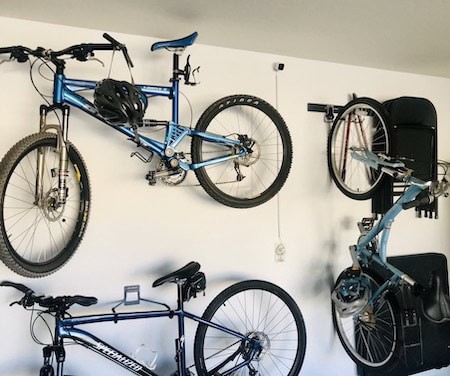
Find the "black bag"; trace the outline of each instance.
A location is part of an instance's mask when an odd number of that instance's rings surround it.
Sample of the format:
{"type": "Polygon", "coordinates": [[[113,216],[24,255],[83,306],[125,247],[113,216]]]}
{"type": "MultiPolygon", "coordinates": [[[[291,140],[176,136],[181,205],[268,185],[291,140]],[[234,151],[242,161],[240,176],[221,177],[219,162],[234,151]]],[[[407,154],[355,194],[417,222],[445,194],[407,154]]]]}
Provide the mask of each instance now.
{"type": "Polygon", "coordinates": [[[195,298],[197,297],[197,293],[204,291],[206,288],[206,278],[204,273],[199,271],[191,277],[187,279],[183,285],[182,294],[182,298],[184,302],[189,301],[192,297],[195,298]]]}
{"type": "MultiPolygon", "coordinates": [[[[432,369],[444,367],[450,365],[450,323],[435,324],[426,319],[423,315],[421,307],[421,299],[415,296],[409,287],[403,286],[396,296],[397,302],[400,308],[402,341],[404,345],[401,358],[395,368],[389,372],[368,371],[358,367],[358,376],[405,376],[432,369]]],[[[392,257],[388,257],[388,262],[409,275],[422,285],[427,287],[432,270],[441,276],[446,293],[449,293],[447,262],[445,255],[436,253],[421,254],[392,257]]],[[[374,271],[384,278],[390,277],[384,269],[376,267],[374,271]]]]}

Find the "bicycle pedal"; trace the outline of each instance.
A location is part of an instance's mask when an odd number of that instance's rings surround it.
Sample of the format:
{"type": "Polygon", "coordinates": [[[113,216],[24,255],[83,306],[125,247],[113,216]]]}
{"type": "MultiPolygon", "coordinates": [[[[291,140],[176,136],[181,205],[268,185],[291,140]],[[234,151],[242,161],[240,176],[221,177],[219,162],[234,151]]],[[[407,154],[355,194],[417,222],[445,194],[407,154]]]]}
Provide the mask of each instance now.
{"type": "Polygon", "coordinates": [[[155,177],[156,171],[154,170],[152,170],[148,172],[145,178],[146,178],[147,181],[148,179],[149,185],[153,186],[156,185],[156,175],[155,177]]]}

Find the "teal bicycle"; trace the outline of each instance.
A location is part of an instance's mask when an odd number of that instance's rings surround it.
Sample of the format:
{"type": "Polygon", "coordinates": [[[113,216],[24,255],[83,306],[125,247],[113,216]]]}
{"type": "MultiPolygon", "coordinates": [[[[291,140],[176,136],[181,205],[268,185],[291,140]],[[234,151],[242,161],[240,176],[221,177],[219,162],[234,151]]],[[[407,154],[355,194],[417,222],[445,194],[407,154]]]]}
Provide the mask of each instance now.
{"type": "MultiPolygon", "coordinates": [[[[394,295],[402,285],[408,286],[421,298],[424,316],[435,323],[439,323],[450,320],[450,297],[444,293],[443,285],[437,274],[432,274],[429,286],[422,286],[410,276],[387,262],[387,244],[392,225],[396,216],[404,210],[428,203],[440,196],[447,196],[450,184],[449,168],[450,164],[446,162],[439,162],[443,170],[442,178],[438,181],[423,181],[414,177],[412,170],[405,168],[405,164],[399,160],[392,159],[383,154],[376,154],[362,146],[358,147],[349,144],[348,157],[352,159],[351,164],[362,164],[357,170],[361,172],[373,170],[374,174],[365,174],[364,187],[369,187],[368,181],[374,182],[386,174],[404,182],[408,187],[381,219],[377,221],[374,217],[364,218],[358,224],[360,236],[356,244],[350,247],[352,266],[341,273],[331,294],[333,319],[340,341],[352,360],[362,367],[381,370],[387,370],[394,366],[401,356],[402,340],[399,308],[394,295]],[[391,278],[381,278],[374,270],[374,266],[387,271],[391,278]]],[[[352,179],[354,183],[359,180],[352,179]]]]}

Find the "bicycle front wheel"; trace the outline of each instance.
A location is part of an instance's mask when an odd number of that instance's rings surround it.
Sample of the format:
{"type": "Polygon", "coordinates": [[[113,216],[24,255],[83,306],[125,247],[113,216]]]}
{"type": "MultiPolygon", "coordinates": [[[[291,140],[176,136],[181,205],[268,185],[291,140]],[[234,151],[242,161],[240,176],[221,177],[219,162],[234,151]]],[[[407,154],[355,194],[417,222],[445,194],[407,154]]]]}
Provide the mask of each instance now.
{"type": "Polygon", "coordinates": [[[237,208],[249,208],[262,204],[272,198],[283,186],[288,176],[292,160],[292,144],[289,132],[284,121],[279,113],[270,104],[256,97],[245,95],[233,95],[219,100],[214,103],[203,113],[198,122],[195,129],[201,132],[206,132],[238,140],[246,150],[245,154],[234,158],[241,150],[221,143],[208,141],[199,136],[192,138],[192,157],[193,163],[199,163],[213,159],[228,158],[228,160],[196,169],[195,172],[200,184],[210,196],[222,204],[237,208]]]}
{"type": "Polygon", "coordinates": [[[29,277],[40,277],[50,274],[58,269],[70,259],[80,242],[86,229],[90,205],[90,189],[87,171],[81,156],[73,145],[68,144],[68,154],[67,199],[65,204],[58,205],[59,152],[57,146],[57,135],[50,133],[39,133],[27,137],[16,144],[5,156],[0,164],[0,257],[5,264],[16,273],[29,277]],[[38,173],[41,177],[41,187],[38,187],[38,173]]]}
{"type": "Polygon", "coordinates": [[[210,304],[203,315],[202,319],[241,334],[246,337],[257,341],[261,347],[255,354],[249,340],[240,338],[226,331],[219,330],[205,324],[200,323],[197,329],[194,346],[195,364],[199,375],[252,375],[256,374],[269,376],[286,375],[293,376],[299,374],[304,358],[306,346],[306,332],[304,322],[300,310],[292,298],[281,288],[268,282],[252,280],[238,283],[229,287],[218,295],[210,304]],[[249,364],[243,366],[243,363],[250,360],[249,364]]]}
{"type": "MultiPolygon", "coordinates": [[[[332,310],[333,321],[340,340],[345,350],[355,363],[365,368],[381,370],[387,371],[393,367],[399,359],[401,346],[400,324],[398,307],[393,296],[389,293],[372,303],[367,305],[361,311],[349,316],[341,317],[335,303],[333,301],[332,310]]],[[[362,269],[361,278],[367,280],[369,291],[369,298],[380,286],[380,278],[368,269],[362,269]]],[[[344,273],[338,279],[336,285],[338,285],[344,273]]]]}
{"type": "Polygon", "coordinates": [[[369,98],[358,98],[349,102],[338,114],[331,129],[328,140],[328,164],[330,173],[338,188],[347,196],[353,199],[364,200],[372,197],[374,192],[379,186],[384,175],[350,156],[352,150],[366,149],[378,154],[389,154],[391,141],[389,121],[387,115],[379,102],[369,98]]]}

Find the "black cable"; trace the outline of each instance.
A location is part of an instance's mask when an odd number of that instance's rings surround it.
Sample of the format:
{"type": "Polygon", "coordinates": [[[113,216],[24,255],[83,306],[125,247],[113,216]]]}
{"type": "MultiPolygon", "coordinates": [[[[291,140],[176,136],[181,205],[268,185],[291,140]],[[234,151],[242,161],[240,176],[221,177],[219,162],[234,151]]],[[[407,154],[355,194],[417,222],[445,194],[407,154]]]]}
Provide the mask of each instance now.
{"type": "Polygon", "coordinates": [[[44,346],[49,344],[44,343],[38,339],[35,333],[34,328],[38,319],[42,320],[46,326],[50,334],[50,337],[53,338],[53,333],[47,321],[43,316],[43,314],[48,314],[52,316],[54,316],[46,310],[40,310],[33,307],[30,309],[26,310],[31,311],[30,322],[30,334],[34,342],[38,344],[44,346]],[[34,318],[35,312],[38,312],[36,316],[34,318]]]}
{"type": "MultiPolygon", "coordinates": [[[[48,106],[51,106],[51,104],[48,100],[45,95],[41,93],[41,92],[37,87],[34,81],[33,74],[33,70],[35,63],[39,60],[44,64],[54,73],[56,72],[52,69],[52,68],[46,61],[41,58],[38,58],[33,61],[33,63],[30,62],[30,79],[33,86],[36,91],[42,98],[48,106]]],[[[55,114],[58,122],[61,127],[61,120],[58,114],[55,109],[53,111],[55,114]]]]}

